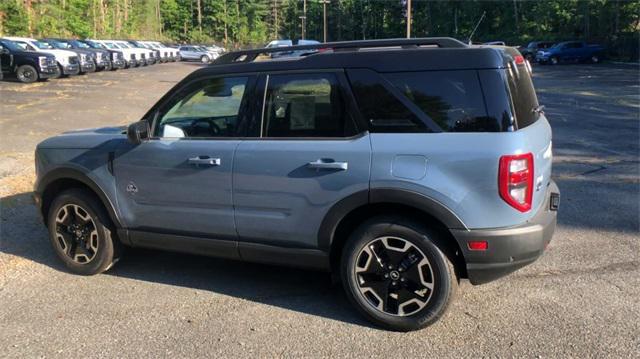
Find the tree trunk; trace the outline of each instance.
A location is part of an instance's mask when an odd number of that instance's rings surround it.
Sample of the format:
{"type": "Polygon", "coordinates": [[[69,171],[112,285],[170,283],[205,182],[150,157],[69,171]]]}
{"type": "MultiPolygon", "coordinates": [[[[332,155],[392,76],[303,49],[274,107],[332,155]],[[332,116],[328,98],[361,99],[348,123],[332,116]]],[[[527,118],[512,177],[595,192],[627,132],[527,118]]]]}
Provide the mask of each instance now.
{"type": "Polygon", "coordinates": [[[228,42],[228,17],[227,4],[227,0],[223,0],[224,8],[224,43],[226,49],[228,42]]]}
{"type": "Polygon", "coordinates": [[[197,7],[198,21],[198,25],[200,33],[202,33],[202,13],[201,0],[197,0],[197,7]]]}

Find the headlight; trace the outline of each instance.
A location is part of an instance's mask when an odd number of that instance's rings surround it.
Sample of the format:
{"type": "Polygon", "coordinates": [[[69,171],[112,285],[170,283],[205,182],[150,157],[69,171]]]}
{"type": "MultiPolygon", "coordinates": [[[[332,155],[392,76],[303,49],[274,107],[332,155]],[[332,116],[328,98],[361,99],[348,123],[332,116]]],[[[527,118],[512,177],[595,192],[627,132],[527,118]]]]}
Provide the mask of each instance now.
{"type": "Polygon", "coordinates": [[[112,52],[112,60],[115,60],[113,61],[117,60],[118,56],[118,53],[114,52],[113,54],[112,52]]]}
{"type": "Polygon", "coordinates": [[[47,57],[43,56],[41,56],[37,59],[39,59],[39,64],[40,68],[45,68],[47,65],[47,57]]]}

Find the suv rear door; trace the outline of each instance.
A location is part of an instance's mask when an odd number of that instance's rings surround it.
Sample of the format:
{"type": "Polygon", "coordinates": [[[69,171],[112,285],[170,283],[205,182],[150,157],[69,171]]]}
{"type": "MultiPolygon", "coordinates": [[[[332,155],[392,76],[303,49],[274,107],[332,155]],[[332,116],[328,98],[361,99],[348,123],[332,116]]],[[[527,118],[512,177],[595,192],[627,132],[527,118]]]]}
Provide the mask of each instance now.
{"type": "Polygon", "coordinates": [[[371,151],[369,135],[358,125],[357,114],[342,71],[322,71],[310,73],[272,73],[264,76],[262,80],[264,89],[262,109],[262,120],[255,128],[255,138],[242,141],[238,147],[234,161],[233,190],[236,223],[239,236],[240,255],[245,259],[260,260],[255,243],[284,247],[313,249],[318,247],[318,232],[325,215],[336,202],[355,193],[367,196],[369,185],[371,151]]]}

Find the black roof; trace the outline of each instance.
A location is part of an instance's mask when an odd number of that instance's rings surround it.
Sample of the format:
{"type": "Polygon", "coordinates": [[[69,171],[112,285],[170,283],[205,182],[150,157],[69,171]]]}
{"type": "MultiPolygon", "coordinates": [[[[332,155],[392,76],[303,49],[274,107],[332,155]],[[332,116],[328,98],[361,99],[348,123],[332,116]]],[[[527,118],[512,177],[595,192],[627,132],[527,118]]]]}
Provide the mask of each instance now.
{"type": "Polygon", "coordinates": [[[225,54],[207,67],[193,73],[189,78],[206,74],[242,73],[255,72],[343,68],[368,68],[380,72],[438,70],[469,69],[488,69],[503,68],[505,64],[504,48],[487,46],[481,47],[470,46],[451,38],[420,38],[416,39],[401,39],[358,41],[326,43],[321,44],[238,51],[225,54]],[[307,51],[307,55],[292,57],[279,57],[272,59],[261,60],[258,55],[280,52],[293,52],[300,53],[307,51]]]}

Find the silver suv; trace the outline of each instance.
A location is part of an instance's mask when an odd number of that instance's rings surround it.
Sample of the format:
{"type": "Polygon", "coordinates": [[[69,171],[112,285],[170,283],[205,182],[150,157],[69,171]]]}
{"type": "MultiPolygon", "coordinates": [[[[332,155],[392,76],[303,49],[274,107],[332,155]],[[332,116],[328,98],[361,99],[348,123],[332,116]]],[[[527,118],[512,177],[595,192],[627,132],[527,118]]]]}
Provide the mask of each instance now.
{"type": "Polygon", "coordinates": [[[158,101],[141,120],[125,128],[107,128],[70,132],[46,140],[37,146],[35,197],[47,225],[54,250],[72,272],[90,275],[108,270],[128,245],[330,271],[340,280],[354,306],[373,322],[388,329],[406,331],[425,327],[442,317],[462,278],[476,285],[499,278],[538,259],[553,236],[560,193],[551,178],[552,151],[550,126],[537,100],[527,62],[514,48],[489,46],[471,47],[450,38],[347,42],[242,51],[225,54],[210,66],[193,72],[158,101]],[[306,53],[302,56],[268,60],[271,52],[306,53]]]}

